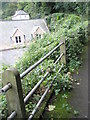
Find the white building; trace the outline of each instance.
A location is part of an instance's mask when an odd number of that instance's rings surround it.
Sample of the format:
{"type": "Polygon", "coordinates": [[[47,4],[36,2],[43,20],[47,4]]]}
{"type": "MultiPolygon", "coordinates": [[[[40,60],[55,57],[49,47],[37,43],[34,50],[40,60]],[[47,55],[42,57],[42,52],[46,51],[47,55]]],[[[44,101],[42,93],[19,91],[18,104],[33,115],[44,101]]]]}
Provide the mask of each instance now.
{"type": "Polygon", "coordinates": [[[23,11],[21,9],[20,11],[16,11],[15,15],[13,17],[12,15],[12,20],[8,21],[0,21],[0,49],[4,49],[14,46],[14,47],[18,46],[23,45],[26,43],[27,43],[33,39],[35,38],[39,39],[37,38],[43,38],[43,35],[50,32],[49,31],[49,30],[46,23],[44,19],[37,19],[29,20],[29,15],[23,11]]]}
{"type": "Polygon", "coordinates": [[[14,15],[12,16],[12,20],[29,20],[29,14],[23,11],[24,10],[18,10],[20,11],[16,11],[14,15]]]}

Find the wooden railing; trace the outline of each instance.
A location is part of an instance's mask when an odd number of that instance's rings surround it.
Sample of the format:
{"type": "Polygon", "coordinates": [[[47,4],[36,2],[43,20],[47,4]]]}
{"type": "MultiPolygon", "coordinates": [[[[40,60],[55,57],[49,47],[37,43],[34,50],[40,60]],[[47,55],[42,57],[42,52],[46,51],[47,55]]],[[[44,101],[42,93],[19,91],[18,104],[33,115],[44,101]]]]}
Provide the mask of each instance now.
{"type": "Polygon", "coordinates": [[[60,44],[59,44],[47,54],[33,65],[30,67],[25,71],[21,74],[20,75],[18,71],[16,70],[18,69],[12,68],[8,69],[2,73],[2,76],[3,88],[0,90],[1,92],[6,94],[7,105],[8,107],[8,111],[10,115],[7,119],[20,118],[27,118],[28,120],[31,120],[34,116],[37,111],[38,108],[42,102],[44,98],[48,92],[51,87],[57,76],[57,73],[56,75],[52,81],[49,87],[48,86],[44,93],[41,97],[36,106],[33,110],[29,117],[28,118],[27,117],[26,114],[25,105],[29,99],[34,93],[40,85],[46,78],[50,72],[51,71],[47,71],[40,81],[35,85],[33,89],[29,92],[25,98],[23,98],[23,94],[21,82],[21,79],[27,75],[29,73],[41,63],[46,59],[55,51],[60,47],[60,53],[61,53],[57,60],[56,60],[54,64],[57,64],[61,59],[61,65],[62,63],[61,67],[58,72],[60,72],[64,64],[66,64],[66,55],[65,44],[65,40],[63,37],[60,41],[60,44]]]}

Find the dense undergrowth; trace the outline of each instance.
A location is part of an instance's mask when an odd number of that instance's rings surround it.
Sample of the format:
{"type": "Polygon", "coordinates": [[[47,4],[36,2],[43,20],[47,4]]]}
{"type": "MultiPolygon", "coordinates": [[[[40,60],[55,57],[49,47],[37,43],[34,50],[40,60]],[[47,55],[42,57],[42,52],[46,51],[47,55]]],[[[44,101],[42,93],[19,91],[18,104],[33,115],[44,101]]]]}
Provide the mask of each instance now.
{"type": "MultiPolygon", "coordinates": [[[[55,13],[56,14],[49,15],[46,19],[50,32],[49,34],[45,35],[43,39],[33,40],[28,50],[18,62],[14,65],[18,70],[21,73],[26,70],[26,69],[32,65],[42,57],[45,55],[57,45],[59,44],[62,37],[65,37],[66,41],[66,55],[67,63],[62,70],[61,73],[58,73],[57,78],[53,86],[55,87],[55,90],[56,96],[62,87],[65,92],[66,89],[70,90],[72,87],[72,81],[69,73],[76,72],[81,64],[81,61],[80,56],[83,51],[83,48],[86,43],[87,45],[87,30],[88,22],[86,21],[82,21],[82,19],[80,17],[73,14],[55,13]]],[[[26,106],[27,113],[32,111],[32,109],[40,98],[41,94],[43,93],[45,89],[49,84],[47,84],[47,80],[50,84],[50,82],[56,74],[61,66],[60,61],[57,65],[53,64],[60,54],[60,50],[59,49],[56,51],[42,63],[38,66],[22,80],[23,94],[25,98],[26,95],[43,76],[50,67],[51,72],[41,86],[40,85],[41,90],[41,92],[39,88],[38,90],[33,96],[33,97],[30,103],[29,102],[26,106]]],[[[4,117],[6,116],[5,105],[6,102],[3,96],[1,97],[0,98],[0,105],[1,103],[0,112],[2,117],[4,117]]]]}

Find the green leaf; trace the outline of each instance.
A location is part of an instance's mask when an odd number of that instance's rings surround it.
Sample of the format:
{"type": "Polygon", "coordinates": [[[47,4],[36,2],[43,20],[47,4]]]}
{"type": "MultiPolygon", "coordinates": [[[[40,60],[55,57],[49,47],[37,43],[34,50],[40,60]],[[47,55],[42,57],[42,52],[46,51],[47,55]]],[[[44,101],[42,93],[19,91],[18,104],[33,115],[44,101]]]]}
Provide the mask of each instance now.
{"type": "Polygon", "coordinates": [[[74,114],[75,116],[79,115],[79,112],[76,110],[74,110],[74,114]]]}

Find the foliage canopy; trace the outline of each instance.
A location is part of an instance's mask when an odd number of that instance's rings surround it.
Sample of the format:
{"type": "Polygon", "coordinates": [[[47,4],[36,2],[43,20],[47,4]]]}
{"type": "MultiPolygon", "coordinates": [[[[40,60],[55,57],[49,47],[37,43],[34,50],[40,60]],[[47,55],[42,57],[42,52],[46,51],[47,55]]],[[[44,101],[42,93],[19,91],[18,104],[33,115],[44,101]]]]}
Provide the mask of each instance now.
{"type": "Polygon", "coordinates": [[[31,19],[38,18],[42,18],[48,15],[54,13],[58,13],[56,12],[61,13],[59,12],[68,13],[74,13],[80,15],[84,15],[88,14],[88,3],[86,2],[85,1],[83,5],[83,2],[3,2],[2,5],[2,19],[7,19],[5,20],[11,19],[11,16],[14,15],[15,11],[18,10],[23,10],[27,12],[30,16],[31,19]]]}

